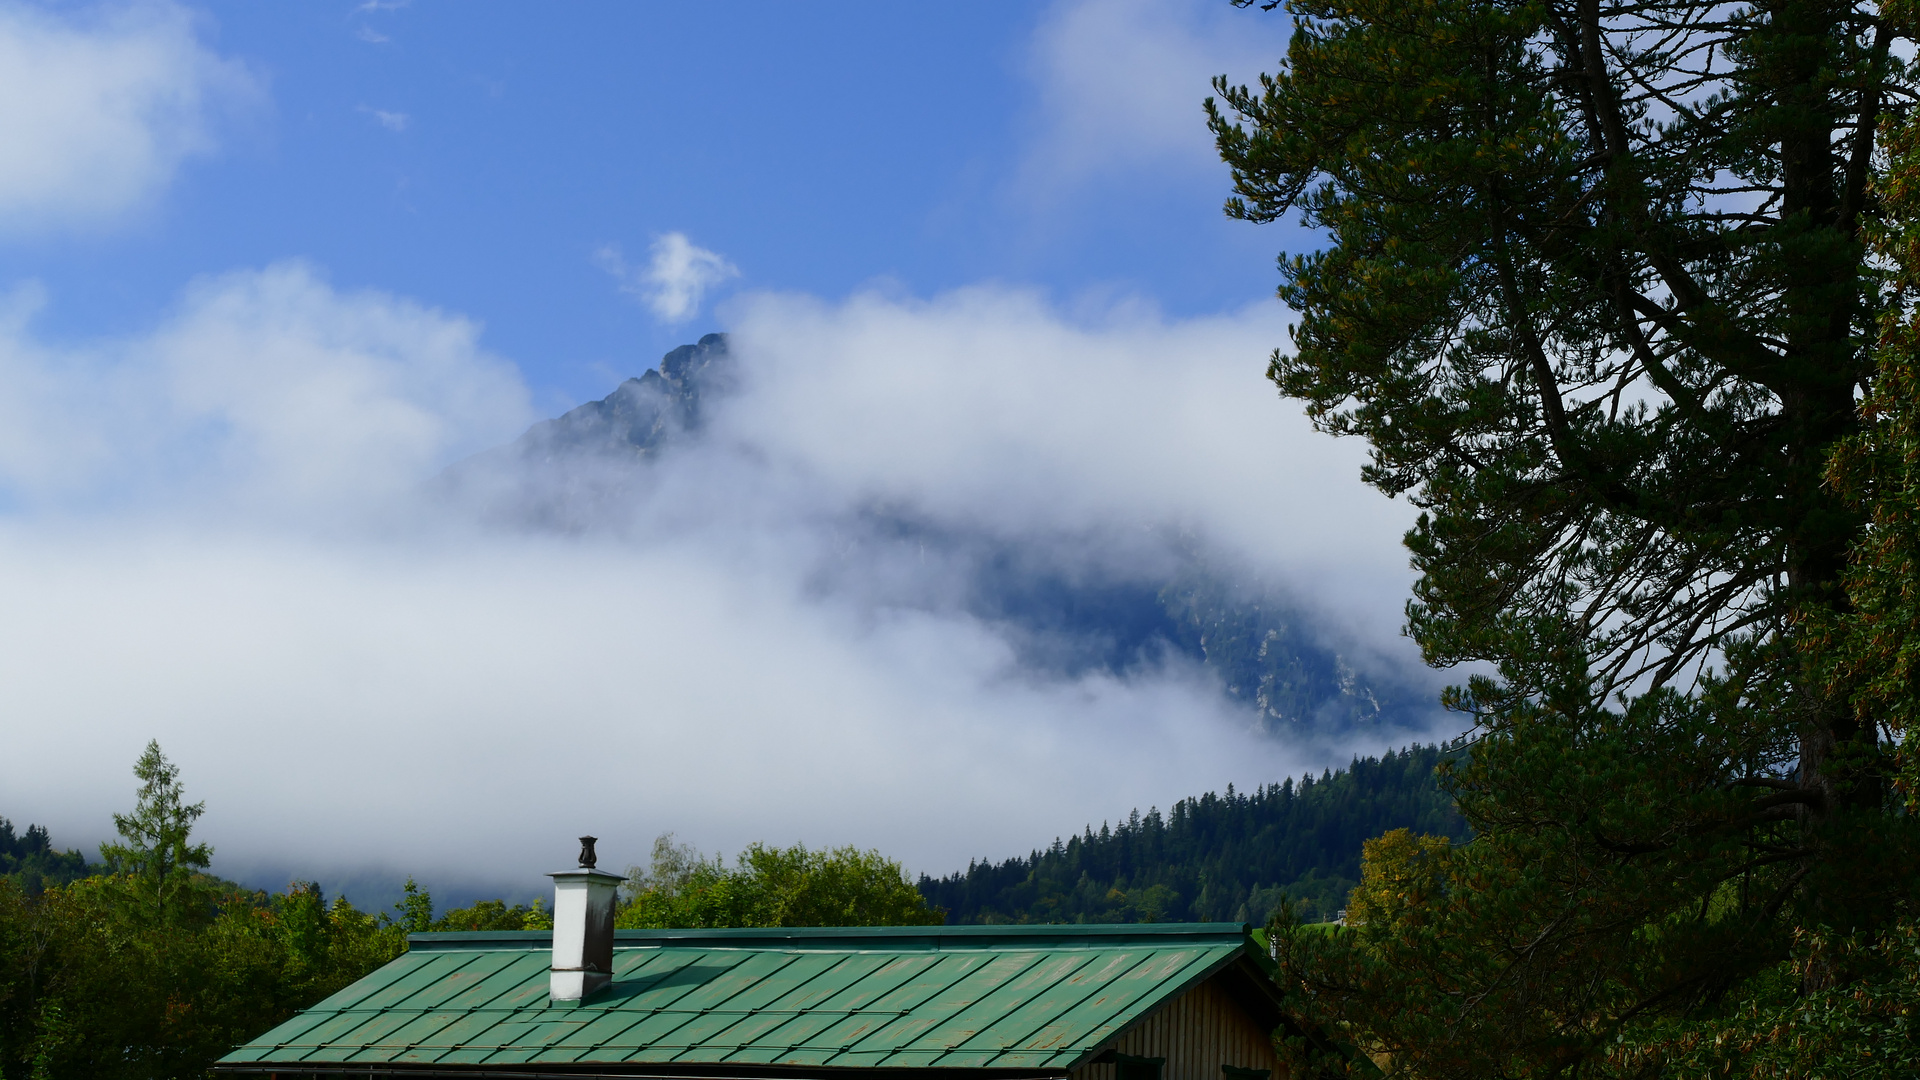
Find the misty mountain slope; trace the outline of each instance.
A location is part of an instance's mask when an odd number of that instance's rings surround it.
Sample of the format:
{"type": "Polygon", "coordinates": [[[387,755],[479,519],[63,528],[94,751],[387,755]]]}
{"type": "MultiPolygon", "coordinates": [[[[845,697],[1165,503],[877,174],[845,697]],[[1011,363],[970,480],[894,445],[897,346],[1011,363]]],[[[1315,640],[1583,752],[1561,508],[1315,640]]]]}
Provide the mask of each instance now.
{"type": "MultiPolygon", "coordinates": [[[[1217,679],[1229,697],[1255,711],[1263,728],[1336,734],[1372,729],[1420,729],[1437,713],[1433,691],[1424,674],[1350,656],[1333,633],[1279,587],[1216,561],[1199,539],[1173,529],[1008,535],[911,505],[862,503],[808,521],[811,591],[884,609],[961,613],[992,628],[1028,669],[1072,677],[1090,672],[1129,673],[1169,662],[1195,664],[1217,679]]],[[[532,426],[521,438],[452,465],[435,483],[440,495],[465,503],[488,522],[517,529],[570,532],[644,530],[648,518],[684,513],[680,505],[656,497],[658,486],[704,445],[708,418],[741,383],[725,335],[711,334],[667,354],[658,368],[621,384],[611,395],[532,426]]],[[[681,485],[720,505],[766,498],[779,479],[721,471],[681,485]]],[[[756,507],[733,506],[739,521],[763,524],[756,507]]]]}
{"type": "Polygon", "coordinates": [[[556,418],[533,425],[519,440],[487,453],[538,461],[551,462],[581,455],[645,457],[677,434],[699,431],[703,421],[702,400],[723,393],[728,380],[726,338],[716,333],[667,353],[657,367],[623,383],[605,399],[589,402],[556,418]]]}
{"type": "Polygon", "coordinates": [[[680,436],[698,432],[703,424],[703,401],[721,395],[729,384],[725,335],[708,334],[695,344],[678,347],[664,357],[658,367],[626,381],[605,398],[586,403],[556,418],[537,422],[517,440],[476,454],[450,466],[431,485],[433,496],[466,506],[492,524],[571,532],[584,531],[598,522],[615,519],[633,502],[645,473],[634,469],[680,436]]]}

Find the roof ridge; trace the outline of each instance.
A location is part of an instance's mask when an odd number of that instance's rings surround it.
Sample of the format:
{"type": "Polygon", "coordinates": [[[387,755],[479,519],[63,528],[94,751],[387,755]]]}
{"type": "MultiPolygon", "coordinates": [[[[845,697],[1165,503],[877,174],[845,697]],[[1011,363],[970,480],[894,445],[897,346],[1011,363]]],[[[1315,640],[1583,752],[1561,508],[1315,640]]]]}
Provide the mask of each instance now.
{"type": "MultiPolygon", "coordinates": [[[[651,943],[740,947],[761,944],[856,942],[878,945],[936,947],[942,944],[974,945],[1026,943],[1087,944],[1145,940],[1245,938],[1251,931],[1249,923],[1158,923],[1150,924],[1050,924],[884,927],[827,927],[624,929],[615,931],[615,948],[642,947],[651,943]]],[[[551,943],[551,931],[449,931],[409,934],[410,949],[504,948],[535,948],[551,943]]]]}

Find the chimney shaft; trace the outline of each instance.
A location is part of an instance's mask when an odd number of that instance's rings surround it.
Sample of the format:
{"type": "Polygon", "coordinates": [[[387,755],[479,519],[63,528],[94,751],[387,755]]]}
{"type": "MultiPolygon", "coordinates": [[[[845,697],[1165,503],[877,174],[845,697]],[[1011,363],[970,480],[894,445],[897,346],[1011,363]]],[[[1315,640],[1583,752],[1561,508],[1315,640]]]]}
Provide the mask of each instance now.
{"type": "Polygon", "coordinates": [[[592,838],[583,838],[582,868],[550,874],[555,883],[553,946],[550,973],[550,1000],[557,1004],[578,1003],[611,982],[613,951],[613,926],[616,891],[622,877],[593,869],[592,838]]]}

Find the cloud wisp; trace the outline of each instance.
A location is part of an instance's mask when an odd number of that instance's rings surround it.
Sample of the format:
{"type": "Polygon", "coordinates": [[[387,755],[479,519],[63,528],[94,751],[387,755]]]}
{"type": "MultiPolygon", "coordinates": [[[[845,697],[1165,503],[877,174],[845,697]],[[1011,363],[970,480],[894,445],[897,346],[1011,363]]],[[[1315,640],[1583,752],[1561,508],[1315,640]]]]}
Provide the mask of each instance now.
{"type": "Polygon", "coordinates": [[[264,95],[259,81],[239,63],[219,56],[199,43],[190,11],[164,0],[147,0],[97,9],[87,14],[58,14],[22,4],[0,4],[0,141],[8,150],[0,159],[0,232],[19,234],[110,222],[145,205],[166,188],[185,161],[216,149],[216,133],[227,116],[255,107],[264,95]]]}
{"type": "Polygon", "coordinates": [[[379,125],[389,131],[396,133],[404,133],[412,122],[408,113],[378,109],[361,105],[360,111],[369,115],[379,125]]]}
{"type": "Polygon", "coordinates": [[[0,591],[0,701],[16,722],[0,777],[7,816],[50,824],[60,843],[96,842],[132,796],[128,765],[152,736],[181,764],[221,871],[269,885],[282,873],[346,879],[377,870],[456,887],[534,891],[569,837],[593,831],[616,864],[669,828],[709,851],[757,840],[878,846],[931,873],[1024,850],[1082,825],[1233,782],[1244,787],[1342,760],[1367,739],[1287,743],[1265,736],[1204,671],[1176,657],[1148,658],[1126,671],[1034,669],[1000,626],[940,597],[954,566],[907,537],[850,550],[846,523],[875,505],[1050,548],[1067,565],[1121,567],[1154,556],[1156,529],[1179,528],[1265,574],[1314,576],[1360,637],[1375,636],[1405,571],[1392,542],[1403,509],[1358,487],[1353,453],[1313,435],[1259,380],[1260,355],[1283,323],[1270,307],[1190,322],[1130,314],[1076,321],[1021,291],[974,289],[926,301],[750,295],[733,306],[741,381],[700,438],[660,456],[593,526],[562,532],[480,526],[426,499],[421,485],[444,463],[511,437],[528,422],[527,393],[509,363],[486,352],[472,321],[380,293],[337,290],[310,268],[292,264],[205,279],[150,334],[72,349],[35,338],[30,293],[0,312],[0,591]]]}
{"type": "Polygon", "coordinates": [[[666,325],[682,324],[699,312],[708,290],[740,275],[739,270],[719,254],[693,244],[684,233],[670,232],[654,240],[646,267],[630,267],[617,245],[604,245],[594,253],[595,264],[618,280],[621,291],[639,299],[666,325]]]}
{"type": "Polygon", "coordinates": [[[1032,192],[1055,193],[1106,171],[1152,169],[1186,173],[1219,168],[1201,109],[1214,76],[1225,74],[1237,81],[1250,81],[1284,54],[1289,28],[1281,18],[1262,19],[1202,0],[1058,0],[1045,15],[1033,38],[1028,64],[1039,96],[1039,120],[1024,169],[1024,183],[1032,192]]]}

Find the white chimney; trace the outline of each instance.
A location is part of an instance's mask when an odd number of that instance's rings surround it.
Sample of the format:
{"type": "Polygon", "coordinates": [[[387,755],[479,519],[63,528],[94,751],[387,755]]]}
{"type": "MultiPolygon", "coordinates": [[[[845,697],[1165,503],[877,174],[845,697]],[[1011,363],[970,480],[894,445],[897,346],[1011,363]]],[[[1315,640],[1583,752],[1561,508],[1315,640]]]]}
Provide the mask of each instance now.
{"type": "Polygon", "coordinates": [[[556,1003],[578,1003],[611,982],[613,951],[613,929],[616,891],[622,877],[596,870],[595,837],[581,837],[580,869],[549,874],[555,880],[555,898],[552,911],[554,927],[550,979],[550,999],[556,1003]]]}

